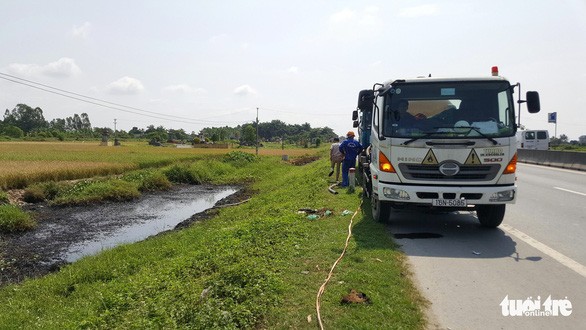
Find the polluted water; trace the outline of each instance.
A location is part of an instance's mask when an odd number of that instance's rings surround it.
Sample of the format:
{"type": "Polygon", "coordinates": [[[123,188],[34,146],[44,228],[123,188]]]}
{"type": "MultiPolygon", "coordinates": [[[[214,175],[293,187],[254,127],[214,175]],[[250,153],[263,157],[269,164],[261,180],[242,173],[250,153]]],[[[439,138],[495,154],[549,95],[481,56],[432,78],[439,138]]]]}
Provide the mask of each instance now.
{"type": "MultiPolygon", "coordinates": [[[[105,205],[75,214],[73,221],[85,221],[93,224],[92,227],[101,227],[95,235],[89,235],[88,239],[76,243],[68,247],[61,257],[68,262],[73,262],[84,256],[95,254],[103,250],[109,249],[121,244],[137,242],[143,240],[148,237],[172,229],[179,223],[188,219],[193,215],[213,207],[216,202],[235,193],[238,189],[234,187],[217,187],[190,186],[167,193],[148,195],[135,202],[124,203],[119,205],[105,205]],[[88,219],[92,219],[91,223],[88,219]]],[[[87,230],[92,231],[91,227],[87,230]]]]}

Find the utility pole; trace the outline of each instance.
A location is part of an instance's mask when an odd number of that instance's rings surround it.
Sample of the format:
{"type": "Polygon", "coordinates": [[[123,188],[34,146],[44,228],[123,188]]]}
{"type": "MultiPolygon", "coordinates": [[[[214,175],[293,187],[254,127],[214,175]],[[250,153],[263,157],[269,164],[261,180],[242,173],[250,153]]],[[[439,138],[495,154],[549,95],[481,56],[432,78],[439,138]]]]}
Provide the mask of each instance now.
{"type": "Polygon", "coordinates": [[[117,130],[116,126],[117,122],[117,120],[115,117],[114,122],[114,141],[113,145],[115,146],[119,146],[120,145],[118,140],[117,137],[117,130]]]}
{"type": "Polygon", "coordinates": [[[258,112],[259,108],[257,106],[256,121],[256,154],[258,157],[259,140],[259,125],[258,112]]]}

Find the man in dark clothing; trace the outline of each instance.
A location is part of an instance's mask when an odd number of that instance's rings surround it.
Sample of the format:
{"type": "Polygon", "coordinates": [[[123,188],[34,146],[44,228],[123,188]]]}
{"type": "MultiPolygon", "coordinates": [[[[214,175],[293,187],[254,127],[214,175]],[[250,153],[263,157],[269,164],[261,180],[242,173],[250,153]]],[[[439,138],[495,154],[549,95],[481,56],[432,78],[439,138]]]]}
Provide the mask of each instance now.
{"type": "Polygon", "coordinates": [[[354,140],[355,135],[353,131],[349,131],[347,134],[347,139],[341,143],[339,149],[344,155],[344,159],[342,165],[342,182],[341,186],[345,187],[349,185],[349,179],[348,174],[350,168],[355,168],[356,164],[356,158],[358,154],[362,151],[363,147],[358,141],[354,140]]]}

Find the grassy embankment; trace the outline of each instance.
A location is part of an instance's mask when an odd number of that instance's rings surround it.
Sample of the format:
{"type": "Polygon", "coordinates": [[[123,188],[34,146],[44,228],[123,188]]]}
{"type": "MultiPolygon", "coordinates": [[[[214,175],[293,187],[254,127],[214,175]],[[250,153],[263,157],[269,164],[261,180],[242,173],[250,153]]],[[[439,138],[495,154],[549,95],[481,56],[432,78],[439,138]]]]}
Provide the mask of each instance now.
{"type": "MultiPolygon", "coordinates": [[[[47,200],[56,205],[86,204],[103,200],[122,201],[137,198],[142,191],[165,189],[171,182],[194,183],[203,180],[198,177],[207,173],[196,169],[190,174],[182,163],[206,159],[228,153],[229,149],[183,149],[171,147],[164,148],[148,146],[145,142],[126,143],[119,147],[100,147],[97,142],[88,143],[74,142],[67,143],[55,142],[0,142],[0,189],[26,188],[25,199],[29,202],[37,202],[47,200]],[[109,176],[122,173],[128,173],[119,180],[95,180],[95,176],[109,176]],[[63,180],[87,179],[92,179],[75,182],[59,182],[63,180]],[[165,166],[169,167],[162,171],[156,169],[165,166]]],[[[35,219],[17,207],[6,205],[8,197],[4,191],[0,190],[0,232],[24,231],[35,227],[35,219]]],[[[274,145],[269,145],[270,148],[261,148],[260,153],[270,155],[283,153],[274,145]]],[[[286,149],[288,154],[299,155],[306,153],[309,149],[286,149]]],[[[254,149],[238,149],[252,154],[254,149]]]]}
{"type": "MultiPolygon", "coordinates": [[[[187,229],[154,237],[141,242],[116,248],[92,257],[87,257],[49,276],[0,289],[0,329],[41,328],[45,329],[80,328],[303,328],[312,329],[316,327],[315,296],[331,266],[342,250],[350,217],[341,215],[342,210],[356,210],[361,202],[358,192],[333,195],[327,191],[328,162],[324,159],[299,167],[280,161],[280,157],[262,157],[260,161],[235,163],[209,159],[204,168],[217,168],[215,175],[219,182],[253,181],[258,194],[248,202],[235,207],[221,209],[213,219],[198,223],[187,229]],[[311,221],[295,211],[304,207],[333,209],[334,215],[311,221]]],[[[355,328],[416,329],[425,326],[421,309],[424,303],[413,288],[403,263],[403,255],[399,252],[382,225],[372,221],[369,211],[364,211],[357,216],[349,249],[323,296],[321,314],[327,329],[355,328]],[[369,305],[340,305],[340,299],[351,288],[364,292],[372,299],[369,305]]]]}

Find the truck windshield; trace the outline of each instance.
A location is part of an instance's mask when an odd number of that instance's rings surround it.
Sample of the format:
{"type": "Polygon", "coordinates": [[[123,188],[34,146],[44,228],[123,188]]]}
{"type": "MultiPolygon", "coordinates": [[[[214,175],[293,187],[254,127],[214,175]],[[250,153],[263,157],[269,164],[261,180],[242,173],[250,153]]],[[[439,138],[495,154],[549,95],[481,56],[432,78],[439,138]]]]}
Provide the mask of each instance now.
{"type": "Polygon", "coordinates": [[[421,137],[428,138],[483,138],[506,137],[514,135],[514,105],[509,82],[503,81],[467,81],[447,82],[427,82],[415,83],[395,82],[384,97],[383,120],[383,134],[390,137],[415,138],[421,137]]]}

